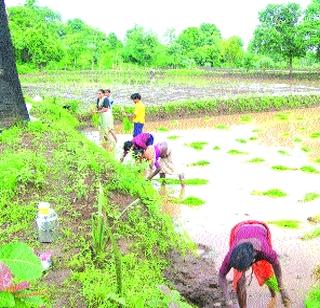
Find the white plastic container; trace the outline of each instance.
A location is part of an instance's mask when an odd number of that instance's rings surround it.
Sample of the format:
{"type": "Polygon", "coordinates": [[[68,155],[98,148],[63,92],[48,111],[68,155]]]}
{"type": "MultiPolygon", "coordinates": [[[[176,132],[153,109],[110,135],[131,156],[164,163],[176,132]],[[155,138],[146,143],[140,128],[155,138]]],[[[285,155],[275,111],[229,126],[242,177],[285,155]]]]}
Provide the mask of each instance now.
{"type": "Polygon", "coordinates": [[[38,215],[36,220],[38,229],[39,241],[43,243],[49,243],[53,242],[56,238],[57,237],[58,223],[58,217],[54,210],[50,208],[50,204],[46,202],[40,202],[38,208],[39,208],[38,215]]]}

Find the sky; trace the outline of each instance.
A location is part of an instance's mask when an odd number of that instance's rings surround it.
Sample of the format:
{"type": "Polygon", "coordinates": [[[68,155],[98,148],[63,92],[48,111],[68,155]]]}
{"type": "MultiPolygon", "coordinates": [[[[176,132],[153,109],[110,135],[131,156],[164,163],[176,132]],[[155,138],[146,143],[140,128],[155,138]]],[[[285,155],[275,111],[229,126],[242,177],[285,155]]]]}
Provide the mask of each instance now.
{"type": "MultiPolygon", "coordinates": [[[[92,0],[88,1],[82,0],[37,0],[39,6],[46,6],[60,13],[64,20],[79,18],[91,26],[97,28],[106,33],[114,32],[120,39],[124,39],[126,31],[136,25],[141,25],[148,31],[155,32],[163,42],[166,33],[168,29],[175,29],[178,35],[184,29],[191,26],[198,26],[204,22],[215,24],[220,30],[224,38],[236,35],[241,36],[246,46],[251,39],[255,28],[258,23],[258,12],[265,8],[268,4],[273,3],[279,4],[289,2],[289,0],[156,0],[112,0],[114,1],[92,0]]],[[[24,0],[5,0],[6,6],[13,6],[24,3],[24,0]]],[[[294,2],[298,3],[305,9],[312,0],[295,0],[294,2]]]]}

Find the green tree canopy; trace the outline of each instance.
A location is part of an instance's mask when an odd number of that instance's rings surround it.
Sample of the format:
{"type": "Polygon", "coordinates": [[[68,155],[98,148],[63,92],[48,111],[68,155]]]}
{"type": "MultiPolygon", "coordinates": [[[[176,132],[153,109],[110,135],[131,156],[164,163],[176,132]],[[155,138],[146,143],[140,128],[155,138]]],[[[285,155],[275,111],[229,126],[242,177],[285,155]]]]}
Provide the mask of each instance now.
{"type": "Polygon", "coordinates": [[[269,4],[266,9],[259,13],[259,19],[260,23],[254,33],[253,39],[251,43],[251,47],[255,52],[267,55],[278,54],[286,58],[290,69],[292,69],[292,62],[294,57],[302,56],[305,52],[302,33],[301,32],[300,20],[302,13],[300,6],[295,3],[290,3],[286,4],[269,4]]]}

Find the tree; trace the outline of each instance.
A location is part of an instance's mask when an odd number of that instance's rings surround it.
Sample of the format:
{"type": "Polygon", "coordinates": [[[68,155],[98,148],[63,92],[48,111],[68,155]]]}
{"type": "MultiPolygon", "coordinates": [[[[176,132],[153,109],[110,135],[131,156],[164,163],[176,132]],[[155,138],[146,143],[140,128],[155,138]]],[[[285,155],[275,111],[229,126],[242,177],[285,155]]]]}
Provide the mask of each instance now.
{"type": "Polygon", "coordinates": [[[226,40],[223,40],[221,46],[222,44],[222,49],[221,54],[222,62],[228,65],[233,66],[239,66],[243,63],[242,62],[244,56],[243,43],[240,37],[234,36],[226,40]]]}
{"type": "Polygon", "coordinates": [[[0,94],[1,92],[0,101],[0,127],[8,127],[22,120],[29,120],[29,115],[23,97],[20,83],[17,72],[14,55],[14,51],[9,30],[4,0],[0,0],[0,94]]]}
{"type": "Polygon", "coordinates": [[[292,66],[293,58],[304,55],[305,51],[302,34],[301,33],[301,27],[300,18],[302,14],[300,5],[293,3],[279,5],[273,4],[268,5],[266,9],[258,14],[260,23],[254,33],[253,41],[251,43],[251,47],[255,52],[267,55],[271,55],[275,53],[280,55],[287,59],[291,75],[292,71],[292,66]]]}
{"type": "Polygon", "coordinates": [[[304,35],[306,48],[316,52],[316,56],[318,61],[320,61],[320,0],[312,0],[311,4],[307,8],[302,26],[302,30],[304,35]]]}

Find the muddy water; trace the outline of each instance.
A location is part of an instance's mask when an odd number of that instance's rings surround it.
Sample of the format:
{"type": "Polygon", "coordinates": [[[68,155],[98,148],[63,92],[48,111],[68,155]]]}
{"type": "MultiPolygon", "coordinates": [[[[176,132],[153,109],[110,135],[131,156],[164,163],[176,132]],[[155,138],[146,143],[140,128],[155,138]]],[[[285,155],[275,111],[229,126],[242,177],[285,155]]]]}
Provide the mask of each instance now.
{"type": "MultiPolygon", "coordinates": [[[[178,168],[183,170],[187,178],[203,178],[209,181],[208,185],[198,186],[188,186],[181,192],[178,187],[168,186],[160,191],[163,195],[181,196],[195,196],[207,202],[201,207],[189,207],[165,202],[163,209],[173,217],[179,229],[187,232],[195,242],[212,247],[212,253],[219,267],[228,249],[229,232],[233,225],[243,220],[252,219],[266,221],[289,219],[301,221],[300,228],[296,230],[284,229],[271,225],[274,248],[279,254],[283,270],[284,280],[292,301],[292,307],[304,307],[303,303],[306,293],[313,283],[312,272],[320,260],[319,239],[304,241],[300,239],[303,234],[313,228],[307,221],[308,217],[320,214],[320,199],[306,203],[301,201],[308,192],[320,192],[319,182],[320,174],[308,174],[298,170],[292,171],[274,171],[271,166],[280,165],[296,168],[307,165],[320,169],[320,165],[313,163],[312,159],[319,156],[319,139],[310,138],[311,132],[320,131],[319,109],[313,109],[292,111],[285,113],[276,113],[254,114],[245,117],[239,115],[165,122],[149,124],[145,130],[154,132],[156,142],[166,139],[171,136],[179,136],[174,140],[168,140],[173,149],[178,168]],[[253,191],[264,191],[277,187],[286,193],[288,197],[276,199],[252,194],[253,191]],[[187,143],[201,141],[208,143],[201,152],[186,146],[187,143]],[[191,167],[187,165],[200,160],[207,160],[211,164],[205,167],[191,167]],[[264,158],[264,162],[256,165],[247,161],[256,157],[264,158]],[[240,155],[231,155],[227,152],[233,149],[244,153],[240,155]],[[160,127],[169,128],[168,132],[158,132],[154,130],[160,127]],[[311,152],[305,152],[300,149],[307,144],[311,152]],[[278,151],[285,151],[287,155],[281,155],[278,151]],[[239,143],[240,138],[247,143],[239,143]],[[301,142],[294,141],[298,136],[301,142]],[[219,146],[219,150],[212,149],[219,146]]],[[[248,288],[248,307],[267,307],[269,296],[267,288],[259,288],[254,281],[248,288]]],[[[121,134],[119,146],[130,137],[121,134]]],[[[277,307],[282,307],[279,297],[277,307]]],[[[120,155],[121,149],[116,152],[120,155]]]]}

